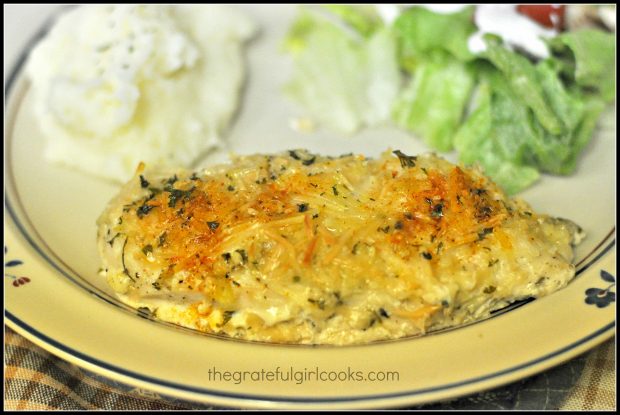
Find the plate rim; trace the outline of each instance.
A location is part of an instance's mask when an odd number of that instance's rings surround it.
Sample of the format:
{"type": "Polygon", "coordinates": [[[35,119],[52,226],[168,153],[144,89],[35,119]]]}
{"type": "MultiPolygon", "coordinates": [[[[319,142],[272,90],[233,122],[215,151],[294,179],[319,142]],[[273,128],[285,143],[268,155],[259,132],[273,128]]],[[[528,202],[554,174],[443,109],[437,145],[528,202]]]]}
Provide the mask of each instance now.
{"type": "MultiPolygon", "coordinates": [[[[330,398],[304,398],[261,395],[241,394],[211,390],[205,388],[189,386],[155,378],[150,376],[126,370],[87,355],[45,335],[5,310],[5,321],[12,329],[46,350],[61,358],[68,360],[62,356],[69,356],[71,362],[86,370],[91,370],[94,366],[102,371],[94,373],[109,376],[109,372],[121,377],[134,380],[133,386],[140,386],[144,382],[166,390],[199,394],[207,399],[198,402],[213,403],[209,398],[229,399],[231,407],[240,402],[246,403],[254,401],[296,405],[303,404],[317,405],[324,404],[373,404],[379,400],[394,400],[432,393],[475,384],[521,371],[543,362],[549,362],[549,366],[541,370],[536,369],[535,374],[557,365],[581,353],[594,347],[612,337],[615,331],[615,320],[576,341],[557,350],[518,365],[490,374],[447,384],[410,391],[373,395],[330,398]],[[565,354],[572,350],[574,354],[565,354]],[[558,359],[562,361],[554,362],[558,359]]],[[[510,378],[500,384],[495,384],[490,388],[496,388],[511,382],[510,378]]],[[[459,394],[451,398],[456,398],[463,395],[459,394]]]]}

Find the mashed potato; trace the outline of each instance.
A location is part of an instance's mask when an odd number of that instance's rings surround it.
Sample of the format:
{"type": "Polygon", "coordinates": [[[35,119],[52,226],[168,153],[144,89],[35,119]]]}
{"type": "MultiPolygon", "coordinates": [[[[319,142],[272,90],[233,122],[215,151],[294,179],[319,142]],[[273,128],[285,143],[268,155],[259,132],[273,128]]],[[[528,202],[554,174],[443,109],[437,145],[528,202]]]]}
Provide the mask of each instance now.
{"type": "Polygon", "coordinates": [[[161,165],[189,166],[198,157],[218,144],[238,105],[239,94],[244,78],[243,45],[256,31],[253,22],[232,8],[216,5],[164,6],[159,5],[100,5],[75,8],[61,17],[48,35],[32,52],[26,69],[35,95],[35,110],[41,129],[47,140],[46,157],[101,177],[121,181],[129,180],[140,161],[161,165]]]}

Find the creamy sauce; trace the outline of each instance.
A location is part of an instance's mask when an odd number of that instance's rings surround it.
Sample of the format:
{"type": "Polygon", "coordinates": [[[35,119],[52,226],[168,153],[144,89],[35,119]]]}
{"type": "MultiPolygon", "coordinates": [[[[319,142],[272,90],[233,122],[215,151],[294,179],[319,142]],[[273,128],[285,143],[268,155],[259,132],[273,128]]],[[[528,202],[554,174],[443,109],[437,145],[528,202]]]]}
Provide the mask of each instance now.
{"type": "Polygon", "coordinates": [[[486,46],[482,38],[484,34],[489,33],[495,34],[501,36],[508,46],[514,47],[515,46],[522,48],[534,56],[541,58],[545,58],[549,56],[549,51],[543,39],[552,37],[557,35],[557,31],[543,27],[531,19],[521,14],[516,11],[516,5],[481,5],[476,7],[475,18],[475,22],[479,30],[467,40],[470,51],[474,53],[479,53],[486,50],[486,46]]]}

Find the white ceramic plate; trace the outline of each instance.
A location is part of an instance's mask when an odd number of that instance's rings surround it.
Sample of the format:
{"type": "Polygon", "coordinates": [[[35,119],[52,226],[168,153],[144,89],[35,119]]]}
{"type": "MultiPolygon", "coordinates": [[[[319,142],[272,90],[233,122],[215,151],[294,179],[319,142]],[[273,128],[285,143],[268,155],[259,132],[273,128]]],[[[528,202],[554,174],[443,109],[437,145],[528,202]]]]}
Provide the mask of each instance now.
{"type": "MultiPolygon", "coordinates": [[[[72,170],[49,164],[42,157],[43,140],[32,113],[28,82],[21,76],[19,64],[8,82],[5,121],[5,322],[25,337],[53,353],[84,368],[114,380],[176,398],[237,407],[274,407],[351,408],[404,406],[452,398],[488,389],[529,376],[572,358],[615,334],[615,301],[602,308],[585,302],[587,289],[597,288],[615,293],[615,183],[616,126],[611,108],[580,161],[578,171],[571,177],[546,177],[521,195],[538,211],[574,220],[584,228],[589,236],[577,250],[578,277],[564,290],[543,299],[523,303],[477,324],[416,338],[352,347],[279,346],[228,340],[145,319],[118,302],[97,274],[99,263],[95,241],[95,220],[118,187],[72,170]]],[[[429,150],[420,142],[395,129],[374,129],[346,139],[326,132],[303,135],[288,128],[289,118],[303,114],[280,95],[280,86],[287,80],[290,67],[277,48],[295,9],[291,6],[245,6],[261,25],[264,32],[249,48],[249,79],[242,109],[229,137],[229,147],[239,153],[270,152],[303,147],[326,154],[357,152],[375,157],[388,146],[412,154],[429,150]]],[[[203,162],[207,165],[223,157],[216,154],[203,162]]]]}

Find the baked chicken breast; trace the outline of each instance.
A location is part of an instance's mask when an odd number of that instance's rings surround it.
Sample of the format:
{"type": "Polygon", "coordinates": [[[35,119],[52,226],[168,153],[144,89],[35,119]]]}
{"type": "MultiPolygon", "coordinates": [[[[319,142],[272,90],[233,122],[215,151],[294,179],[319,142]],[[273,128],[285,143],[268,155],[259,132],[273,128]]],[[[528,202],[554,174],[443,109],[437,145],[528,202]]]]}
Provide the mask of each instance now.
{"type": "Polygon", "coordinates": [[[581,238],[581,230],[570,221],[537,214],[523,201],[509,198],[478,170],[454,165],[432,154],[408,156],[399,151],[385,153],[377,160],[358,155],[322,157],[299,149],[279,154],[236,157],[229,163],[198,172],[185,171],[163,172],[141,168],[110,203],[98,220],[98,244],[103,263],[102,273],[123,302],[137,308],[148,308],[156,318],[205,332],[256,341],[307,344],[352,344],[417,335],[436,329],[459,325],[487,317],[491,312],[519,300],[547,295],[565,286],[575,275],[572,246],[581,238]]]}

